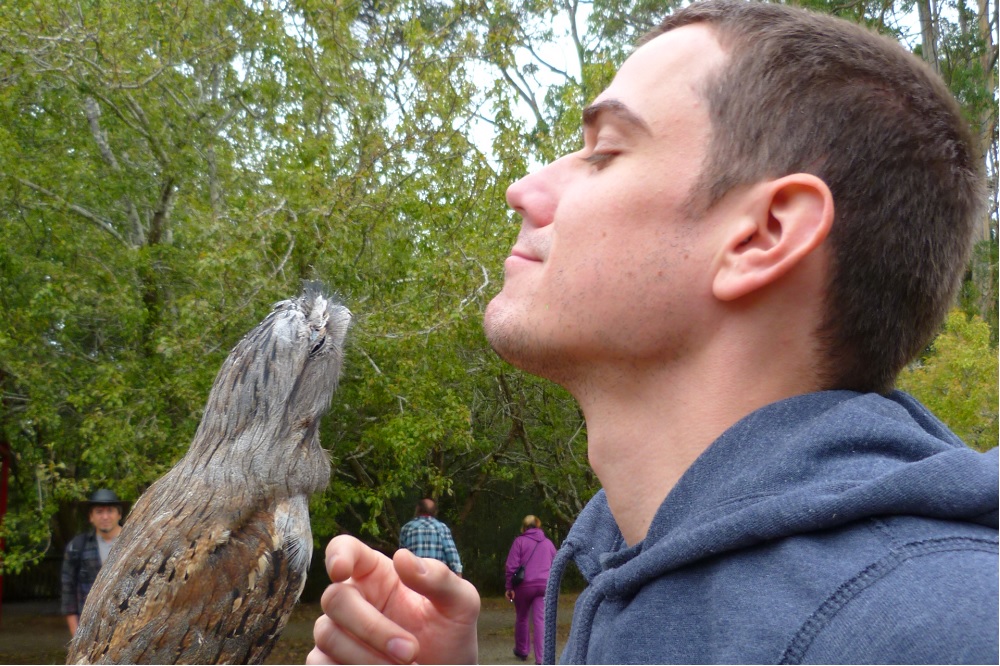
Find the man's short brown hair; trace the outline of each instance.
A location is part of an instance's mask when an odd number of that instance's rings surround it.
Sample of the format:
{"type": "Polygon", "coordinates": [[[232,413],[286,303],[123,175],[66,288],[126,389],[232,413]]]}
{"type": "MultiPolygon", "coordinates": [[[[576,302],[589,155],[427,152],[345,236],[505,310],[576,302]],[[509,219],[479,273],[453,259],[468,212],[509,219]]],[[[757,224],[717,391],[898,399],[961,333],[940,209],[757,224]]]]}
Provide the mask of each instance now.
{"type": "Polygon", "coordinates": [[[933,338],[952,303],[971,249],[973,231],[985,204],[982,165],[959,107],[943,82],[926,65],[895,42],[845,20],[781,5],[735,0],[710,0],[676,11],[642,40],[694,22],[711,25],[728,59],[702,90],[708,103],[713,133],[708,154],[691,199],[693,211],[705,211],[735,187],[799,172],[812,173],[824,181],[833,193],[835,217],[828,241],[831,263],[824,314],[817,336],[826,360],[820,369],[825,388],[888,392],[900,370],[933,338]]]}

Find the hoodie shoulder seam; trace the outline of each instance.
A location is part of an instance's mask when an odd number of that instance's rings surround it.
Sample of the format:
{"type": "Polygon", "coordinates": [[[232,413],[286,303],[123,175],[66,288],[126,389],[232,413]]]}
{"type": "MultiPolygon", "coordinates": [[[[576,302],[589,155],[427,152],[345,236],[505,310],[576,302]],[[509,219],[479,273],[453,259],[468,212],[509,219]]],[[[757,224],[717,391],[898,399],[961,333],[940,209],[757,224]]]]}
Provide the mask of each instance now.
{"type": "Polygon", "coordinates": [[[998,542],[994,540],[969,537],[948,537],[911,542],[891,551],[883,558],[873,563],[845,582],[808,618],[790,642],[779,662],[783,664],[801,664],[813,641],[828,624],[833,617],[866,589],[888,575],[906,561],[920,556],[951,551],[979,551],[997,553],[998,542]]]}

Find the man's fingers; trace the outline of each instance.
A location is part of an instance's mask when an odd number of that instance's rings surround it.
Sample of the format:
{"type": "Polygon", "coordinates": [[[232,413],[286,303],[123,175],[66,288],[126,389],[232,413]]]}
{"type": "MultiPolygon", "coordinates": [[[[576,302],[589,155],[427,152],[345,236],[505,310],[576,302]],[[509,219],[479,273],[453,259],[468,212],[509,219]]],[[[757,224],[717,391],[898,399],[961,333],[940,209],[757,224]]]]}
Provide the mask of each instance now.
{"type": "Polygon", "coordinates": [[[368,547],[353,537],[342,535],[331,540],[326,549],[327,570],[332,582],[324,592],[321,603],[325,613],[314,625],[314,636],[319,653],[310,656],[320,662],[328,660],[338,663],[408,663],[413,661],[419,648],[416,638],[385,615],[382,610],[400,583],[392,563],[386,556],[368,547]]]}
{"type": "Polygon", "coordinates": [[[336,662],[343,663],[410,663],[415,658],[418,648],[418,643],[415,637],[384,615],[368,601],[354,584],[335,583],[327,587],[321,602],[326,614],[317,621],[314,627],[314,637],[319,648],[336,662]]]}
{"type": "Polygon", "coordinates": [[[325,666],[335,664],[331,657],[322,652],[319,647],[314,647],[307,656],[305,662],[309,666],[325,666]]]}
{"type": "Polygon", "coordinates": [[[417,557],[407,550],[401,548],[393,555],[393,563],[400,580],[407,587],[428,599],[438,611],[451,620],[460,623],[476,622],[480,609],[480,598],[473,584],[457,576],[443,563],[433,559],[417,557]]]}
{"type": "Polygon", "coordinates": [[[435,560],[418,558],[401,548],[392,560],[349,536],[337,536],[327,546],[327,568],[332,584],[328,586],[321,602],[325,615],[317,621],[314,630],[317,650],[309,656],[315,662],[354,663],[409,663],[418,657],[433,663],[475,663],[478,654],[476,626],[480,605],[479,596],[473,585],[452,573],[444,563],[435,560]]]}
{"type": "Polygon", "coordinates": [[[330,663],[357,664],[389,664],[412,663],[415,651],[408,646],[398,658],[392,653],[380,652],[346,631],[326,616],[321,616],[314,625],[314,639],[316,647],[307,658],[307,663],[325,664],[330,663]]]}
{"type": "Polygon", "coordinates": [[[328,573],[332,582],[342,582],[352,577],[358,579],[369,575],[381,566],[385,567],[390,566],[388,559],[382,554],[372,549],[353,537],[346,535],[338,535],[329,542],[326,551],[326,565],[328,573]]]}

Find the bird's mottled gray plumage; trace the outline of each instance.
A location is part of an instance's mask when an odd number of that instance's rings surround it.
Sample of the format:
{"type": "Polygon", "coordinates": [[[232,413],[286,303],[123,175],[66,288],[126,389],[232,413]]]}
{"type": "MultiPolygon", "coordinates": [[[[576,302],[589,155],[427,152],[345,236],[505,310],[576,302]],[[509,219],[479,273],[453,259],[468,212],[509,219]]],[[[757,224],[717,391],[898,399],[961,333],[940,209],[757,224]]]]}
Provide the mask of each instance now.
{"type": "Polygon", "coordinates": [[[308,496],[326,487],[331,469],[327,454],[319,445],[318,426],[338,383],[351,313],[314,285],[307,285],[302,296],[282,302],[232,350],[215,380],[201,424],[186,456],[139,497],[88,597],[67,660],[72,663],[261,663],[271,650],[303,588],[313,546],[308,513],[308,496]]]}

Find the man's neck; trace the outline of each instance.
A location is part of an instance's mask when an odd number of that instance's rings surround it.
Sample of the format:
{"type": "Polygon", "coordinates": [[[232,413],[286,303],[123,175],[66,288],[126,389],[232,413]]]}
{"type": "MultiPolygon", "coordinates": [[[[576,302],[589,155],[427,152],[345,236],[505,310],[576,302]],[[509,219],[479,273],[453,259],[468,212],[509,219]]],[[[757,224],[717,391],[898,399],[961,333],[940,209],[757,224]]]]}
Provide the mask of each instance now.
{"type": "Polygon", "coordinates": [[[705,413],[699,401],[686,399],[679,391],[672,391],[665,395],[654,389],[623,397],[614,396],[582,407],[587,423],[589,460],[606,493],[611,510],[627,543],[632,546],[644,538],[654,515],[669,492],[692,463],[725,428],[718,413],[705,413]]]}
{"type": "Polygon", "coordinates": [[[572,391],[579,401],[587,422],[589,460],[606,493],[611,510],[627,543],[632,545],[644,539],[654,516],[670,491],[699,456],[732,425],[755,410],[782,399],[816,390],[813,374],[802,368],[794,369],[774,359],[747,359],[745,364],[726,356],[721,362],[694,363],[679,368],[675,366],[658,373],[632,369],[621,374],[625,381],[602,381],[599,390],[572,391]]]}

